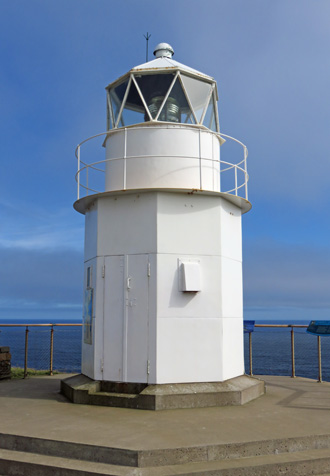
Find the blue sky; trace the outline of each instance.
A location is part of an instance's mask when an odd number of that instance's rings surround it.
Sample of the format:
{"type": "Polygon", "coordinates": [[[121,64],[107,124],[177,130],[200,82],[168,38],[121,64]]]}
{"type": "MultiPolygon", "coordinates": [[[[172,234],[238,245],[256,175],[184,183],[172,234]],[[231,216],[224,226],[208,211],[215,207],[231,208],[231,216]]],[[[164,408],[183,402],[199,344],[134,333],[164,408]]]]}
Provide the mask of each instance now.
{"type": "Polygon", "coordinates": [[[244,287],[245,317],[251,319],[330,319],[330,231],[329,208],[330,148],[329,142],[330,110],[329,80],[330,76],[330,2],[326,0],[180,0],[157,1],[65,0],[0,0],[0,155],[1,159],[0,190],[0,283],[0,318],[76,318],[81,316],[84,220],[72,207],[76,194],[74,148],[84,139],[106,129],[105,85],[145,60],[145,33],[151,33],[149,52],[159,42],[166,41],[174,47],[176,60],[212,76],[218,81],[220,130],[243,141],[248,146],[249,195],[253,208],[243,219],[244,287]]]}

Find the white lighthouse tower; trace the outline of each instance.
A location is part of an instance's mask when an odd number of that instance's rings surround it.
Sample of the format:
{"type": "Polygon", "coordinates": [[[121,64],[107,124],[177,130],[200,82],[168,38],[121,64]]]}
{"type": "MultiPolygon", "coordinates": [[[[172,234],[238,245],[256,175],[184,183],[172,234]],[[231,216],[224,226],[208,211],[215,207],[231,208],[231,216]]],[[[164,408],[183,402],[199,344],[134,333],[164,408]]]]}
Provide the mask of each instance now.
{"type": "Polygon", "coordinates": [[[65,381],[61,389],[75,402],[154,408],[145,402],[153,399],[155,408],[214,405],[228,402],[228,389],[241,398],[240,404],[263,393],[262,383],[244,375],[242,287],[242,248],[241,215],[251,209],[247,196],[246,147],[239,141],[220,133],[217,105],[218,96],[216,83],[213,78],[173,60],[174,51],[170,45],[161,42],[155,49],[155,59],[133,68],[106,88],[108,123],[104,134],[105,160],[87,162],[78,146],[78,198],[73,207],[85,216],[85,231],[84,326],[82,350],[82,375],[65,381]],[[240,155],[234,159],[220,159],[220,150],[226,147],[226,140],[242,147],[240,155]],[[103,190],[92,184],[92,176],[103,176],[103,190]]]}

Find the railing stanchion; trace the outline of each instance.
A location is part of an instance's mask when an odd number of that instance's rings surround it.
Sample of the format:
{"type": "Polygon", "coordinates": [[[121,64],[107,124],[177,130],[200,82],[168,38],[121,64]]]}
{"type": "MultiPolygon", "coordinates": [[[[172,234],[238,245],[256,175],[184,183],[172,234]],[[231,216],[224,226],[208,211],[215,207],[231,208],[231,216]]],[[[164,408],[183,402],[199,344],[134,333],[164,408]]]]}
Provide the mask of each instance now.
{"type": "Polygon", "coordinates": [[[253,374],[253,370],[252,355],[252,332],[249,332],[249,356],[250,372],[250,376],[254,375],[253,374]]]}
{"type": "Polygon", "coordinates": [[[80,195],[80,145],[78,145],[77,150],[78,167],[77,180],[77,198],[79,201],[80,195]]]}
{"type": "Polygon", "coordinates": [[[25,351],[24,368],[24,380],[27,376],[28,360],[28,335],[29,331],[28,326],[26,326],[25,335],[25,351]]]}
{"type": "Polygon", "coordinates": [[[123,176],[123,189],[126,190],[127,180],[127,128],[125,128],[124,133],[125,133],[124,138],[124,159],[123,176]]]}
{"type": "Polygon", "coordinates": [[[292,369],[292,373],[291,377],[294,378],[296,377],[295,372],[295,352],[294,335],[294,327],[291,327],[291,355],[292,369]]]}
{"type": "Polygon", "coordinates": [[[53,357],[54,339],[54,328],[52,325],[50,335],[50,367],[49,372],[52,377],[53,374],[53,357]]]}
{"type": "Polygon", "coordinates": [[[200,182],[200,190],[202,190],[202,158],[201,141],[201,131],[199,128],[199,172],[200,178],[199,176],[200,182]]]}
{"type": "Polygon", "coordinates": [[[247,149],[245,145],[244,148],[244,160],[245,184],[245,199],[248,200],[248,196],[247,179],[247,149]]]}
{"type": "Polygon", "coordinates": [[[89,193],[88,182],[88,178],[89,166],[86,166],[86,194],[88,197],[89,193]]]}
{"type": "Polygon", "coordinates": [[[237,186],[237,168],[235,165],[235,193],[236,197],[238,195],[237,186]]]}
{"type": "Polygon", "coordinates": [[[318,382],[322,383],[322,369],[321,352],[321,337],[319,336],[317,336],[318,346],[318,363],[319,371],[318,382]]]}

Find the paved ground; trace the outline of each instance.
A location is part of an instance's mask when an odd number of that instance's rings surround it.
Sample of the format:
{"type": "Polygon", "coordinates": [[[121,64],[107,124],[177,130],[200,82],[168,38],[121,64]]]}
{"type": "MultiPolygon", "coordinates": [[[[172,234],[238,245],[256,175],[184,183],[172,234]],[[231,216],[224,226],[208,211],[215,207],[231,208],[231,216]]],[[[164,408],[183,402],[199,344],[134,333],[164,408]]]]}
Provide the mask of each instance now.
{"type": "Polygon", "coordinates": [[[28,436],[121,448],[135,449],[175,448],[184,446],[228,443],[310,435],[330,434],[330,383],[318,383],[309,379],[271,376],[261,377],[266,383],[266,395],[241,407],[171,410],[155,412],[151,411],[111,408],[72,404],[59,394],[60,380],[68,375],[58,375],[51,377],[35,377],[24,380],[0,380],[0,432],[28,436]]]}

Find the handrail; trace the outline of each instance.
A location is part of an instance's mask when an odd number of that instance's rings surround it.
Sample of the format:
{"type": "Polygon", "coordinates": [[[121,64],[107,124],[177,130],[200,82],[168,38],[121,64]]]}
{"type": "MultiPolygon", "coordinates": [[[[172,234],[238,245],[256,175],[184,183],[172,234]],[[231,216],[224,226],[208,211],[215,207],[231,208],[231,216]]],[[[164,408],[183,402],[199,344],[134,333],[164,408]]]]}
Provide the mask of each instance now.
{"type": "MultiPolygon", "coordinates": [[[[212,159],[208,157],[199,156],[194,157],[188,156],[177,156],[180,158],[195,159],[199,161],[200,175],[201,173],[202,161],[207,161],[214,162],[220,165],[220,183],[226,172],[233,170],[234,174],[234,186],[224,191],[220,184],[220,189],[223,193],[234,194],[238,197],[238,192],[244,188],[243,198],[248,199],[247,194],[247,184],[249,177],[247,170],[247,161],[248,151],[246,146],[242,142],[235,138],[226,134],[213,132],[205,129],[215,135],[219,140],[225,138],[233,141],[240,145],[243,149],[244,158],[237,163],[233,163],[220,159],[212,159]],[[243,173],[244,179],[238,181],[238,172],[243,173]],[[223,163],[226,167],[221,169],[223,163]]],[[[81,159],[81,146],[91,140],[105,135],[109,135],[117,132],[117,130],[109,130],[91,136],[79,143],[75,150],[75,155],[78,160],[78,169],[75,175],[75,179],[77,183],[77,198],[79,201],[80,195],[80,187],[86,191],[87,196],[89,192],[96,193],[102,192],[91,187],[88,183],[90,179],[88,176],[88,171],[91,170],[105,174],[106,171],[96,166],[118,160],[122,160],[124,157],[115,157],[98,161],[87,163],[81,159]],[[86,171],[86,183],[81,183],[81,173],[86,171]]],[[[144,158],[169,158],[174,156],[165,154],[157,155],[143,155],[144,158]]],[[[132,129],[143,128],[147,126],[130,126],[123,128],[125,131],[125,145],[127,140],[127,131],[132,129]]],[[[125,165],[127,160],[140,158],[140,155],[127,156],[125,153],[125,165]]],[[[126,166],[125,171],[124,184],[126,181],[126,166]]]]}
{"type": "MultiPolygon", "coordinates": [[[[261,328],[283,328],[290,329],[291,339],[291,377],[294,378],[296,377],[295,362],[295,347],[294,330],[300,328],[308,329],[308,325],[294,324],[254,324],[254,327],[261,328]]],[[[322,383],[322,367],[321,344],[321,336],[317,335],[318,362],[318,382],[322,383]]],[[[251,377],[253,375],[252,362],[252,332],[249,332],[249,351],[250,373],[251,377]]]]}
{"type": "Polygon", "coordinates": [[[25,334],[24,357],[24,378],[26,378],[28,374],[28,360],[29,338],[29,328],[33,327],[34,328],[50,328],[50,342],[49,365],[49,374],[53,376],[54,350],[54,327],[81,327],[84,325],[81,323],[47,323],[15,324],[4,324],[0,323],[0,328],[25,328],[25,334]]]}
{"type": "Polygon", "coordinates": [[[69,326],[82,326],[82,323],[67,323],[55,324],[57,323],[51,324],[47,324],[42,323],[38,324],[0,324],[0,327],[42,327],[69,326]]]}
{"type": "MultiPolygon", "coordinates": [[[[52,374],[53,370],[53,352],[56,356],[56,349],[54,349],[54,342],[56,347],[57,340],[54,341],[55,328],[62,328],[64,332],[64,328],[83,328],[83,323],[32,323],[30,324],[0,324],[0,328],[19,328],[21,332],[19,335],[25,333],[25,348],[22,342],[24,365],[24,372],[25,378],[28,374],[28,357],[30,344],[29,343],[29,334],[32,330],[32,328],[40,328],[48,331],[47,332],[40,333],[50,340],[50,345],[48,348],[49,362],[49,373],[52,374]]],[[[255,323],[254,327],[261,331],[262,329],[269,330],[273,329],[284,330],[280,334],[287,335],[291,334],[291,376],[296,378],[295,359],[295,335],[299,334],[299,328],[300,329],[307,329],[308,325],[296,324],[263,324],[255,323]]],[[[318,353],[318,382],[322,382],[321,337],[317,335],[317,342],[316,342],[318,353]]],[[[250,374],[253,375],[252,360],[252,337],[254,333],[249,333],[249,342],[248,353],[250,357],[250,374]]],[[[266,334],[257,332],[255,333],[260,336],[266,334]]],[[[289,356],[288,356],[288,369],[290,365],[289,356]]],[[[308,335],[304,332],[300,332],[300,334],[308,335]]],[[[3,334],[0,335],[5,335],[5,331],[3,329],[3,334]]],[[[267,333],[271,335],[271,331],[267,333]]],[[[288,346],[290,345],[288,341],[288,346]]]]}
{"type": "Polygon", "coordinates": [[[289,324],[255,324],[255,327],[281,328],[308,328],[308,325],[289,324]]]}

